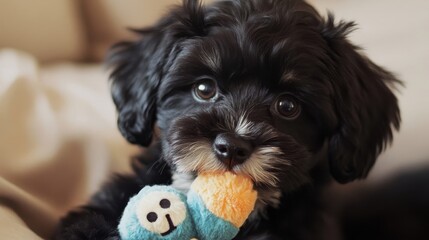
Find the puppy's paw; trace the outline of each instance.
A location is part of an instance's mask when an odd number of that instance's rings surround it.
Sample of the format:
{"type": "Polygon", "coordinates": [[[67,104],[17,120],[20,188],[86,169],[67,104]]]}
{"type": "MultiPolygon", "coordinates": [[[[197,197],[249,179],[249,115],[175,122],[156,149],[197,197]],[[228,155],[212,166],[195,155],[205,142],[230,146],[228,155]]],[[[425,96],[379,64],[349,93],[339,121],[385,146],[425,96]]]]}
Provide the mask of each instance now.
{"type": "Polygon", "coordinates": [[[57,240],[61,240],[65,239],[70,240],[88,240],[92,239],[109,240],[118,240],[120,239],[115,227],[110,224],[106,221],[105,217],[99,214],[94,213],[86,211],[82,211],[80,212],[75,212],[71,214],[61,222],[61,225],[58,232],[53,239],[57,240]]]}

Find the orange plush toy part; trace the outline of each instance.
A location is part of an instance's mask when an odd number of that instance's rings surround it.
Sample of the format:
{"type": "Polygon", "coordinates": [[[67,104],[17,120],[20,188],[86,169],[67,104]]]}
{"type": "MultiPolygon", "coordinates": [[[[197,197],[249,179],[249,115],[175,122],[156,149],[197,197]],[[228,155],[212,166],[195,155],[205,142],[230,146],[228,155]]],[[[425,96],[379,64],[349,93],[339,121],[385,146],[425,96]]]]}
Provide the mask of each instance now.
{"type": "Polygon", "coordinates": [[[192,184],[191,188],[202,200],[205,204],[208,210],[220,218],[230,222],[238,228],[242,226],[254,207],[257,196],[257,192],[253,188],[253,182],[248,178],[241,175],[236,175],[230,172],[226,172],[224,173],[204,173],[199,175],[192,184]]]}

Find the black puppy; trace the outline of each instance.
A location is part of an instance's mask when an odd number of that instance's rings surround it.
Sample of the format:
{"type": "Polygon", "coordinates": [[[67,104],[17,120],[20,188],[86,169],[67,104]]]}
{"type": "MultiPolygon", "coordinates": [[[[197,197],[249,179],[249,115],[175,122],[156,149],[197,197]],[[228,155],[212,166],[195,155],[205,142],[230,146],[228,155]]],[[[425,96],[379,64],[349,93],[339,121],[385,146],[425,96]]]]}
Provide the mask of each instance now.
{"type": "Polygon", "coordinates": [[[154,27],[138,31],[145,36],[140,41],[117,44],[109,60],[112,67],[112,95],[118,110],[118,125],[123,135],[132,143],[150,147],[146,154],[134,162],[135,175],[118,177],[99,192],[85,208],[71,214],[63,220],[57,237],[67,239],[117,239],[116,226],[128,199],[142,187],[149,184],[171,184],[185,192],[199,171],[227,170],[246,175],[254,181],[258,194],[256,209],[235,239],[334,239],[327,222],[321,197],[325,186],[333,180],[343,183],[366,177],[378,155],[391,140],[393,128],[399,128],[400,118],[397,100],[389,88],[399,82],[392,74],[376,65],[364,56],[346,39],[355,24],[348,22],[334,23],[333,15],[323,18],[306,2],[298,0],[221,0],[203,8],[198,1],[185,0],[183,6],[174,8],[154,27]],[[159,136],[154,137],[154,128],[159,128],[159,136]]]}

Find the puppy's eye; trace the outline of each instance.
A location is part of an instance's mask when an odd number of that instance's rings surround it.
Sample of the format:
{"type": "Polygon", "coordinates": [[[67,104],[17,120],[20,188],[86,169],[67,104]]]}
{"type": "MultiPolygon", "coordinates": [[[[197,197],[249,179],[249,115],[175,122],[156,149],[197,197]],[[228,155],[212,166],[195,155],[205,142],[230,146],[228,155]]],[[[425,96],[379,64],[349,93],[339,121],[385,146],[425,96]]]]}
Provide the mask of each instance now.
{"type": "Polygon", "coordinates": [[[210,101],[216,98],[217,94],[217,87],[215,82],[211,79],[202,79],[194,85],[193,89],[194,97],[198,99],[199,100],[206,101],[210,101]]]}
{"type": "Polygon", "coordinates": [[[301,107],[296,99],[292,96],[288,94],[287,94],[280,96],[275,103],[274,107],[276,112],[286,119],[291,120],[295,119],[300,115],[301,111],[301,107]]]}

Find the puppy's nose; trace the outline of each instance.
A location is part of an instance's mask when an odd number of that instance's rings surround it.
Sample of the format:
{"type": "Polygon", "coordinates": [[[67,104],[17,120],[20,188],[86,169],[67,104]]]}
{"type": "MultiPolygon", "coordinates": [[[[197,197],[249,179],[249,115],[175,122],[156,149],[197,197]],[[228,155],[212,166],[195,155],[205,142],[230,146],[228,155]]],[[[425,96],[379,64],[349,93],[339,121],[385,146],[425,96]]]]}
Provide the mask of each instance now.
{"type": "Polygon", "coordinates": [[[248,159],[253,151],[253,147],[251,143],[233,134],[225,133],[218,134],[214,142],[214,151],[219,160],[226,164],[230,169],[236,165],[244,163],[244,161],[248,159]]]}

